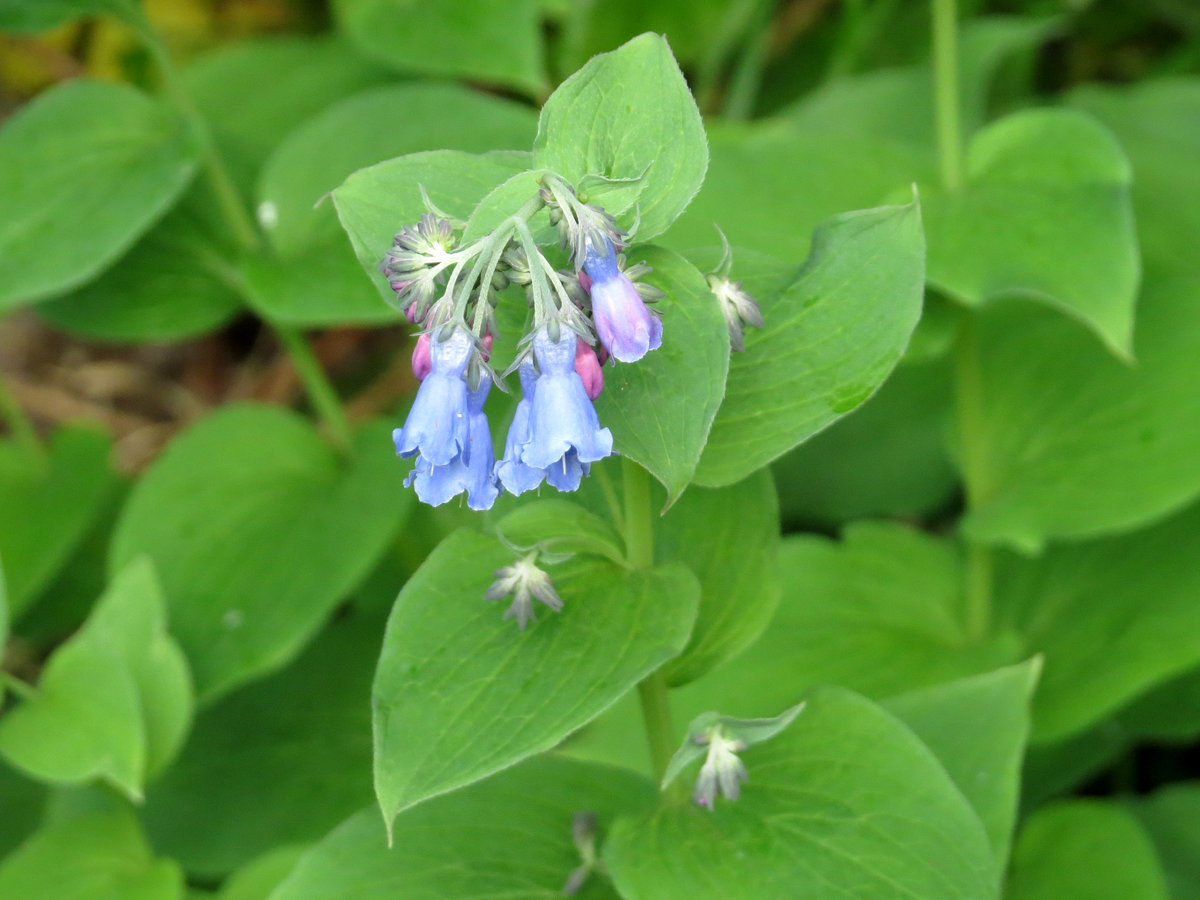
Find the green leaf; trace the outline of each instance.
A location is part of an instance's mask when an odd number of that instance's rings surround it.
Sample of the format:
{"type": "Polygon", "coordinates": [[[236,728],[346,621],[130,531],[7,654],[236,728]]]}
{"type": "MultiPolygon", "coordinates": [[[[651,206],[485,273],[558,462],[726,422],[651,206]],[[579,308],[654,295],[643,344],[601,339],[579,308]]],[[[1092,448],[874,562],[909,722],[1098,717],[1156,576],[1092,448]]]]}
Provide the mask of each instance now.
{"type": "Polygon", "coordinates": [[[612,430],[615,450],[646,467],[667,489],[667,506],[673,504],[691,481],[724,394],[730,354],[727,326],[719,303],[696,268],[677,254],[657,248],[636,248],[629,253],[630,262],[645,261],[655,270],[643,280],[663,290],[667,296],[656,306],[663,319],[663,345],[633,365],[608,368],[604,391],[595,403],[600,422],[612,430]],[[674,398],[670,404],[662,401],[667,396],[674,398]]]}
{"type": "Polygon", "coordinates": [[[167,632],[164,601],[150,564],[145,559],[135,561],[118,574],[81,631],[53,653],[34,694],[0,721],[0,752],[14,765],[38,779],[61,784],[79,784],[99,776],[135,799],[141,799],[144,780],[162,769],[177,753],[190,725],[192,706],[191,681],[183,654],[167,632]]]}
{"type": "Polygon", "coordinates": [[[1087,85],[1069,93],[1068,102],[1089,112],[1115,132],[1134,167],[1132,193],[1142,254],[1148,269],[1196,273],[1195,236],[1200,233],[1200,207],[1193,200],[1200,188],[1200,173],[1192,163],[1200,153],[1200,79],[1180,77],[1144,81],[1121,87],[1087,85]]]}
{"type": "Polygon", "coordinates": [[[116,260],[179,196],[194,173],[201,152],[198,137],[172,109],[124,84],[79,80],[53,87],[6,121],[0,133],[0,309],[47,297],[86,282],[116,260]]]}
{"type": "Polygon", "coordinates": [[[538,3],[533,0],[512,0],[499,4],[485,0],[460,0],[452,6],[408,0],[335,0],[332,7],[340,29],[366,54],[403,72],[452,77],[507,85],[535,94],[545,89],[545,79],[538,3]]]}
{"type": "Polygon", "coordinates": [[[929,256],[929,282],[967,305],[975,306],[1004,297],[1021,296],[1058,308],[1089,326],[1119,358],[1131,358],[1134,309],[1141,274],[1130,196],[1131,168],[1114,137],[1090,117],[1070,109],[1027,110],[1009,116],[980,131],[968,150],[966,187],[946,195],[930,194],[924,199],[929,256]]]}
{"type": "Polygon", "coordinates": [[[14,620],[30,607],[58,572],[118,488],[118,477],[109,469],[110,440],[103,434],[88,428],[68,427],[55,431],[45,463],[30,458],[24,449],[11,442],[0,442],[0,494],[5,500],[0,506],[0,552],[4,559],[10,612],[14,620]]]}
{"type": "Polygon", "coordinates": [[[605,557],[619,565],[625,564],[625,549],[621,538],[610,523],[577,504],[561,499],[543,499],[528,503],[524,503],[496,523],[495,531],[505,541],[521,548],[539,546],[552,553],[589,553],[605,557]]]}
{"type": "Polygon", "coordinates": [[[1148,797],[1140,798],[1132,805],[1132,810],[1152,839],[1163,867],[1172,900],[1197,900],[1200,896],[1200,783],[1194,781],[1173,784],[1160,788],[1148,797]]]}
{"type": "Polygon", "coordinates": [[[857,519],[873,517],[920,517],[948,508],[960,484],[946,444],[950,428],[952,381],[947,364],[940,360],[917,363],[902,362],[874,396],[849,415],[777,460],[772,467],[780,494],[784,520],[839,526],[857,519]]]}
{"type": "Polygon", "coordinates": [[[679,564],[642,572],[624,572],[606,562],[579,558],[549,571],[564,605],[562,612],[541,614],[536,625],[522,632],[502,617],[503,607],[483,600],[496,569],[512,562],[513,554],[492,537],[461,530],[443,541],[402,589],[388,624],[374,684],[376,791],[386,824],[398,813],[426,799],[474,782],[552,746],[607,708],[636,683],[684,647],[695,616],[699,588],[694,576],[679,564]]]}
{"type": "Polygon", "coordinates": [[[38,314],[53,325],[85,337],[111,341],[170,341],[213,330],[234,316],[240,305],[240,297],[230,282],[229,267],[219,257],[185,210],[176,209],[100,277],[71,293],[39,305],[38,314]]]}
{"type": "Polygon", "coordinates": [[[1128,536],[1054,548],[1036,562],[1009,555],[1002,560],[995,585],[999,621],[1019,628],[1029,649],[1045,653],[1046,666],[1035,701],[1035,740],[1059,740],[1091,725],[1147,689],[1200,664],[1200,621],[1195,613],[1195,598],[1200,589],[1200,574],[1193,563],[1200,553],[1200,507],[1194,506],[1159,525],[1128,536]]]}
{"type": "Polygon", "coordinates": [[[45,31],[68,19],[83,16],[102,14],[110,14],[126,21],[136,20],[141,11],[134,0],[38,0],[32,3],[27,0],[0,0],[0,29],[21,33],[45,31]]]}
{"type": "Polygon", "coordinates": [[[699,578],[701,587],[699,614],[684,652],[663,668],[669,686],[685,684],[742,652],[758,638],[778,606],[780,589],[777,561],[779,542],[779,512],[774,483],[768,471],[761,471],[735,486],[717,489],[694,488],[655,525],[655,556],[660,563],[677,560],[687,565],[699,578]]]}
{"type": "MultiPolygon", "coordinates": [[[[461,900],[468,898],[503,897],[544,900],[561,897],[569,875],[581,864],[581,854],[572,841],[572,816],[585,812],[595,814],[599,831],[596,846],[617,814],[649,805],[654,795],[650,783],[621,770],[542,757],[448,796],[440,797],[400,815],[394,824],[391,849],[376,809],[366,809],[345,822],[305,855],[271,900],[391,900],[398,897],[461,900]]],[[[617,900],[601,872],[591,872],[577,896],[599,900],[617,900]]]]}
{"type": "Polygon", "coordinates": [[[1041,668],[1040,658],[1025,663],[899,695],[883,705],[913,730],[935,754],[982,821],[991,843],[997,878],[1003,874],[1016,821],[1021,781],[1021,772],[1031,720],[1031,700],[1041,668]]]}
{"type": "Polygon", "coordinates": [[[528,158],[526,154],[500,153],[476,155],[450,149],[406,155],[357,171],[333,192],[333,200],[343,227],[349,235],[361,265],[375,284],[381,296],[393,303],[396,296],[377,268],[400,226],[416,222],[426,210],[421,194],[422,186],[434,204],[448,214],[466,220],[484,196],[509,177],[528,168],[528,158]]]}
{"type": "Polygon", "coordinates": [[[879,387],[897,363],[919,318],[923,293],[924,251],[919,208],[914,204],[843,214],[825,223],[815,232],[810,256],[794,282],[779,295],[759,298],[766,326],[746,334],[746,350],[731,361],[725,396],[697,470],[696,481],[705,486],[721,486],[738,481],[855,409],[879,387]]]}
{"type": "MultiPolygon", "coordinates": [[[[0,662],[3,661],[4,650],[9,634],[10,618],[7,582],[1,558],[0,560],[0,662]]],[[[0,683],[0,702],[3,702],[3,685],[0,683]]]]}
{"type": "Polygon", "coordinates": [[[286,845],[265,853],[231,875],[222,885],[218,900],[268,900],[272,893],[295,867],[297,862],[308,848],[301,845],[286,845]]]}
{"type": "Polygon", "coordinates": [[[34,897],[70,898],[74,900],[184,900],[184,876],[176,863],[167,859],[155,859],[131,812],[120,811],[106,814],[93,814],[65,820],[45,827],[0,864],[0,900],[27,900],[34,897]]]}
{"type": "Polygon", "coordinates": [[[601,175],[611,179],[643,179],[638,198],[637,239],[644,242],[665,231],[691,201],[703,183],[708,162],[707,142],[699,111],[665,39],[657,34],[642,34],[612,52],[596,56],[557,88],[543,107],[534,146],[534,167],[547,168],[575,183],[586,175],[601,175]]]}
{"type": "Polygon", "coordinates": [[[34,780],[24,777],[0,761],[0,807],[5,811],[0,820],[0,861],[6,857],[35,831],[43,817],[47,796],[46,788],[34,780]]]}
{"type": "Polygon", "coordinates": [[[255,311],[270,322],[299,328],[325,326],[390,324],[403,321],[403,316],[396,308],[381,301],[380,295],[363,276],[361,266],[341,236],[308,247],[301,260],[283,258],[270,253],[244,258],[239,271],[247,301],[255,311]]]}
{"type": "Polygon", "coordinates": [[[1120,712],[1120,725],[1140,739],[1148,739],[1156,742],[1187,743],[1200,738],[1200,668],[1196,668],[1172,679],[1141,695],[1120,712]]]}
{"type": "Polygon", "coordinates": [[[1108,357],[1075,324],[1026,304],[1008,304],[982,315],[980,326],[984,435],[989,467],[983,501],[967,515],[963,528],[976,540],[1007,543],[1034,552],[1049,538],[1097,536],[1143,525],[1179,508],[1200,493],[1200,469],[1194,464],[1200,448],[1200,405],[1185,402],[1195,386],[1195,361],[1200,353],[1200,279],[1148,279],[1139,304],[1135,367],[1128,367],[1108,357]]]}
{"type": "Polygon", "coordinates": [[[380,641],[381,623],[378,617],[348,616],[333,622],[295,662],[282,671],[233,693],[197,716],[190,740],[177,761],[150,789],[142,819],[155,846],[180,861],[189,872],[215,881],[280,844],[314,842],[344,818],[371,801],[370,683],[380,641]]]}
{"type": "Polygon", "coordinates": [[[1068,897],[1092,900],[1168,900],[1162,871],[1148,836],[1133,816],[1118,806],[1095,800],[1075,800],[1044,807],[1026,822],[1017,841],[1006,896],[1012,900],[1061,900],[1068,897]]]}
{"type": "Polygon", "coordinates": [[[189,656],[201,702],[207,702],[241,683],[277,669],[294,657],[334,609],[368,572],[401,525],[412,502],[384,425],[375,423],[358,433],[352,460],[342,461],[297,414],[270,407],[232,406],[210,415],[175,440],[136,486],[118,524],[109,559],[115,569],[144,552],[155,561],[167,595],[174,632],[189,656]]]}
{"type": "Polygon", "coordinates": [[[1118,722],[1110,718],[1063,741],[1033,745],[1029,747],[1023,767],[1021,801],[1022,810],[1035,809],[1050,800],[1075,791],[1092,779],[1112,769],[1129,749],[1130,736],[1118,722]]]}
{"type": "Polygon", "coordinates": [[[737,803],[717,803],[715,810],[669,804],[650,814],[617,820],[603,854],[619,893],[627,900],[689,898],[816,896],[832,899],[858,897],[920,897],[925,900],[997,897],[998,891],[986,835],[977,817],[931,753],[903,725],[866,700],[842,689],[826,688],[812,694],[800,718],[781,734],[742,754],[750,776],[737,803]]]}

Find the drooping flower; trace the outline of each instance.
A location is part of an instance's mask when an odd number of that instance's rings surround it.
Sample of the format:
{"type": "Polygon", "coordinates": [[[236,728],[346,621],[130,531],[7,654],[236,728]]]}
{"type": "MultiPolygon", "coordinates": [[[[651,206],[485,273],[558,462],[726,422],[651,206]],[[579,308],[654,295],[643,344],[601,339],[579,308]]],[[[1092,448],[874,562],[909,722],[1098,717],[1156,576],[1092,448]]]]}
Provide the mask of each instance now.
{"type": "Polygon", "coordinates": [[[397,453],[406,459],[417,454],[430,466],[444,466],[459,456],[468,444],[467,389],[464,376],[474,345],[470,333],[462,328],[455,328],[445,340],[439,340],[437,333],[430,336],[430,372],[422,382],[404,426],[394,430],[393,435],[397,453]]]}
{"type": "Polygon", "coordinates": [[[707,279],[711,292],[717,297],[727,323],[732,351],[744,353],[745,347],[743,334],[745,325],[760,328],[764,326],[764,320],[757,304],[751,295],[742,289],[741,283],[730,280],[727,276],[712,274],[707,279]]]}
{"type": "Polygon", "coordinates": [[[516,408],[513,419],[507,434],[504,455],[496,470],[497,477],[506,490],[517,496],[539,486],[545,477],[545,470],[532,468],[520,460],[520,447],[529,441],[530,416],[538,375],[532,360],[527,358],[521,362],[518,371],[523,395],[516,408]]]}
{"type": "Polygon", "coordinates": [[[699,774],[692,796],[693,802],[711,809],[719,791],[726,799],[733,801],[739,797],[741,785],[748,777],[745,765],[736,754],[747,748],[743,741],[725,735],[721,728],[716,728],[708,736],[707,755],[699,774]]]}
{"type": "Polygon", "coordinates": [[[616,252],[610,240],[605,236],[603,246],[599,247],[589,241],[584,262],[584,270],[591,283],[590,292],[596,330],[602,344],[615,359],[628,363],[641,359],[648,352],[662,346],[662,323],[646,306],[635,285],[619,267],[616,252]]]}
{"type": "Polygon", "coordinates": [[[540,551],[536,550],[526,556],[517,560],[510,566],[503,567],[493,572],[497,579],[489,588],[485,595],[486,600],[495,601],[512,594],[514,599],[502,618],[516,618],[519,629],[524,630],[529,621],[536,621],[533,600],[538,600],[555,612],[561,611],[563,604],[548,574],[536,565],[540,551]]]}
{"type": "Polygon", "coordinates": [[[489,422],[483,408],[491,386],[491,379],[486,373],[481,375],[479,386],[467,394],[468,440],[459,455],[445,465],[432,465],[422,455],[404,485],[414,485],[419,499],[432,506],[438,506],[466,491],[467,505],[474,510],[490,509],[499,493],[493,472],[495,461],[489,422]]]}
{"type": "Polygon", "coordinates": [[[547,327],[543,326],[534,334],[533,349],[540,371],[529,413],[529,440],[518,445],[519,460],[531,468],[544,470],[547,481],[560,490],[572,491],[577,489],[588,464],[611,455],[613,442],[610,430],[601,427],[582,380],[575,370],[576,334],[562,329],[557,341],[552,338],[547,327]]]}

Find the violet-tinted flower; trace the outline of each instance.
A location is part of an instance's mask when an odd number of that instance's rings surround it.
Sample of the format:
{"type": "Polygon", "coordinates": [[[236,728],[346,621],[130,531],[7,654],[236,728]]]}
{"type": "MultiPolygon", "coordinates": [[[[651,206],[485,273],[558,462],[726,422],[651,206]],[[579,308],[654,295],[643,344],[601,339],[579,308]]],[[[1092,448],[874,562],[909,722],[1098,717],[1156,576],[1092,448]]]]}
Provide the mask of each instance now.
{"type": "Polygon", "coordinates": [[[404,426],[394,430],[393,435],[397,453],[406,458],[418,454],[429,466],[444,466],[459,456],[468,444],[467,388],[463,377],[473,349],[473,341],[466,329],[458,328],[445,341],[439,341],[436,334],[431,335],[430,348],[431,371],[422,382],[404,426]]]}
{"type": "Polygon", "coordinates": [[[596,400],[602,391],[604,382],[602,366],[595,352],[589,344],[582,340],[577,341],[574,366],[576,373],[580,376],[589,399],[596,400]]]}
{"type": "Polygon", "coordinates": [[[405,482],[406,486],[413,485],[420,500],[432,506],[440,505],[466,491],[468,507],[475,510],[490,509],[499,493],[493,472],[495,462],[489,423],[483,409],[491,384],[491,378],[484,374],[477,389],[467,393],[468,438],[466,444],[458,456],[445,465],[433,465],[422,456],[418,458],[416,466],[405,482]]]}
{"type": "Polygon", "coordinates": [[[533,468],[521,462],[520,449],[529,439],[530,412],[535,394],[538,376],[532,360],[526,358],[520,365],[518,369],[523,395],[516,408],[512,422],[507,434],[504,455],[496,470],[497,477],[506,490],[517,496],[539,486],[545,477],[545,470],[533,468]]]}
{"type": "Polygon", "coordinates": [[[591,282],[590,293],[596,330],[603,345],[613,357],[622,362],[630,363],[639,360],[648,352],[661,346],[662,336],[662,322],[648,310],[640,294],[628,276],[620,270],[615,249],[606,237],[604,247],[600,248],[589,242],[584,263],[585,272],[591,282]]]}

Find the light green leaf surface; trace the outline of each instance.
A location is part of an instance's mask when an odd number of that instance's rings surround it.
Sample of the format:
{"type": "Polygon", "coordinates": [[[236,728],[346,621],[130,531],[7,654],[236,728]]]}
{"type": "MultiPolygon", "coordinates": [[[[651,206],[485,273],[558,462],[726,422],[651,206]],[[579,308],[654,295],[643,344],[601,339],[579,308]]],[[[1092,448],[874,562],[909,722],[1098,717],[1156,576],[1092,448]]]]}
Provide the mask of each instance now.
{"type": "Polygon", "coordinates": [[[297,862],[308,848],[302,845],[284,845],[263,854],[232,874],[222,885],[218,900],[266,900],[295,867],[297,862]]]}
{"type": "Polygon", "coordinates": [[[1014,849],[1013,865],[1005,897],[1016,900],[1168,900],[1163,874],[1148,836],[1133,815],[1118,806],[1098,800],[1073,800],[1042,808],[1025,822],[1014,849]]]}
{"type": "Polygon", "coordinates": [[[0,521],[0,551],[4,558],[10,614],[18,619],[53,578],[118,489],[118,478],[109,467],[110,440],[102,433],[84,427],[66,427],[53,434],[45,463],[30,458],[23,448],[9,441],[0,442],[0,521]]]}
{"type": "Polygon", "coordinates": [[[638,196],[638,241],[646,241],[661,233],[679,216],[703,183],[708,162],[708,146],[699,111],[665,39],[657,34],[642,34],[612,52],[596,56],[559,86],[543,107],[534,146],[534,167],[550,169],[573,183],[586,175],[601,175],[612,179],[642,178],[642,188],[638,196]]]}
{"type": "Polygon", "coordinates": [[[1131,169],[1117,141],[1102,125],[1076,110],[1029,110],[1005,117],[977,134],[969,147],[965,188],[953,194],[926,193],[924,200],[929,257],[928,282],[971,307],[1009,296],[1021,296],[1054,306],[1088,325],[1119,357],[1128,358],[1132,350],[1134,308],[1141,274],[1130,195],[1131,169]]]}
{"type": "Polygon", "coordinates": [[[51,824],[39,831],[0,864],[0,900],[28,900],[35,897],[50,897],[74,900],[184,900],[184,875],[173,860],[155,858],[131,812],[122,810],[103,814],[89,814],[51,824]]]}
{"type": "Polygon", "coordinates": [[[982,502],[965,517],[964,528],[977,540],[1006,543],[1035,552],[1046,540],[1058,537],[1078,538],[1124,531],[1161,518],[1200,494],[1200,404],[1188,402],[1195,389],[1195,361],[1200,354],[1200,280],[1191,278],[1149,279],[1140,300],[1134,366],[1127,366],[1109,357],[1075,324],[1026,304],[1010,304],[985,313],[980,322],[980,337],[987,476],[982,502]]]}
{"type": "Polygon", "coordinates": [[[475,155],[459,151],[443,150],[406,155],[357,171],[333,191],[333,200],[343,227],[349,235],[360,263],[385,299],[394,303],[395,295],[377,268],[399,227],[418,220],[426,210],[421,194],[422,186],[434,204],[448,214],[466,220],[480,201],[498,185],[516,173],[528,169],[528,154],[502,153],[475,155]]]}
{"type": "Polygon", "coordinates": [[[628,253],[630,263],[645,261],[655,270],[643,280],[663,290],[668,295],[655,306],[663,321],[663,345],[636,363],[605,368],[605,389],[595,404],[601,423],[612,430],[615,451],[645,466],[667,489],[667,505],[673,504],[691,481],[725,392],[725,379],[730,363],[728,329],[718,302],[699,271],[681,256],[658,248],[638,248],[628,253]],[[662,401],[667,396],[674,398],[670,404],[662,401]]]}
{"type": "Polygon", "coordinates": [[[191,129],[171,108],[126,85],[78,79],[53,87],[7,120],[0,132],[0,308],[42,299],[83,283],[113,263],[177,199],[194,173],[200,153],[200,142],[191,129]],[[64,262],[64,248],[71,248],[68,262],[64,262]]]}
{"type": "Polygon", "coordinates": [[[539,546],[551,553],[588,553],[602,556],[619,565],[624,565],[625,549],[620,536],[609,522],[581,506],[563,499],[548,498],[523,503],[496,523],[495,530],[502,539],[520,548],[539,546]]]}
{"type": "Polygon", "coordinates": [[[150,789],[142,818],[156,847],[176,859],[190,872],[208,879],[221,878],[277,845],[314,842],[350,813],[371,802],[370,682],[382,634],[379,617],[349,616],[333,622],[295,662],[282,671],[233,693],[198,714],[191,738],[177,761],[150,789]]]}
{"type": "Polygon", "coordinates": [[[695,618],[699,587],[694,576],[679,563],[645,572],[624,572],[604,561],[579,558],[549,571],[564,605],[558,614],[539,607],[537,623],[523,631],[502,618],[506,601],[488,602],[483,598],[497,569],[512,562],[513,555],[494,538],[463,530],[444,540],[402,589],[389,621],[374,683],[375,786],[385,822],[391,823],[398,813],[426,799],[472,783],[552,746],[607,708],[636,683],[683,648],[695,618]]]}
{"type": "Polygon", "coordinates": [[[746,350],[731,361],[725,397],[715,420],[695,478],[699,484],[718,487],[738,481],[849,413],[874,393],[898,361],[919,318],[923,294],[924,249],[919,208],[914,204],[847,213],[825,222],[814,235],[810,256],[794,282],[778,295],[758,298],[766,326],[746,334],[746,350]]]}
{"type": "Polygon", "coordinates": [[[1131,804],[1131,809],[1151,837],[1164,870],[1171,900],[1197,900],[1200,896],[1200,782],[1189,781],[1166,785],[1131,804]]]}
{"type": "Polygon", "coordinates": [[[545,90],[538,2],[534,0],[510,0],[501,4],[485,0],[459,0],[455,4],[428,3],[417,0],[335,0],[332,8],[340,29],[367,55],[401,71],[425,75],[453,77],[508,85],[532,94],[545,90]]]}
{"type": "Polygon", "coordinates": [[[300,415],[272,407],[231,406],[199,422],[175,440],[142,479],[126,505],[114,536],[110,559],[113,568],[144,552],[155,561],[171,608],[172,629],[189,656],[201,702],[209,701],[239,684],[280,667],[297,654],[335,608],[369,571],[405,518],[413,496],[403,488],[404,467],[397,464],[386,426],[377,422],[366,427],[356,437],[353,458],[343,462],[300,415]]]}
{"type": "MultiPolygon", "coordinates": [[[[377,810],[367,809],[350,818],[306,854],[271,900],[391,900],[400,896],[435,900],[482,900],[503,897],[544,900],[561,897],[568,876],[582,861],[571,837],[574,814],[588,811],[597,817],[596,848],[617,814],[649,805],[654,791],[648,782],[621,770],[540,757],[486,781],[403,813],[395,821],[391,850],[377,810]]],[[[592,872],[576,896],[590,900],[616,900],[616,895],[600,872],[592,872]]]]}
{"type": "Polygon", "coordinates": [[[923,900],[983,900],[999,896],[991,852],[981,823],[928,748],[897,720],[859,696],[835,687],[814,691],[800,717],[781,734],[742,753],[750,777],[737,803],[717,801],[714,811],[690,805],[667,805],[653,813],[618,820],[604,848],[604,859],[618,889],[625,900],[704,900],[708,898],[817,896],[831,900],[868,896],[876,900],[919,897],[923,900]]]}
{"type": "Polygon", "coordinates": [[[1022,766],[1031,720],[1031,700],[1040,671],[1040,661],[1036,658],[1029,662],[899,695],[884,703],[885,708],[911,728],[936,756],[976,812],[985,827],[992,848],[997,878],[1004,872],[1017,815],[1022,766]]]}
{"type": "Polygon", "coordinates": [[[190,724],[192,709],[191,680],[183,654],[167,632],[163,595],[148,561],[141,558],[121,570],[81,631],[53,653],[34,693],[0,721],[0,751],[10,763],[39,780],[70,785],[101,777],[133,798],[141,799],[144,781],[169,763],[181,746],[190,724]]]}
{"type": "Polygon", "coordinates": [[[701,589],[699,613],[686,649],[663,668],[668,685],[677,686],[694,680],[726,660],[737,656],[757,639],[773,615],[779,600],[780,588],[777,561],[779,542],[779,511],[774,483],[768,471],[761,471],[735,486],[715,489],[693,488],[664,516],[655,522],[655,558],[662,564],[675,560],[685,563],[699,578],[701,589]]]}

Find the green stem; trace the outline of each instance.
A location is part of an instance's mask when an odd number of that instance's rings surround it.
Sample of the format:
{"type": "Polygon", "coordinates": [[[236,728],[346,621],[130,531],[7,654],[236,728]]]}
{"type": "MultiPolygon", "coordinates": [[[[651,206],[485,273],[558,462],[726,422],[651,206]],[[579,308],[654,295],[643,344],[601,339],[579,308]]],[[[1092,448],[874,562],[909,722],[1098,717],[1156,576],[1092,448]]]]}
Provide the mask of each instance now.
{"type": "MultiPolygon", "coordinates": [[[[653,564],[653,540],[652,513],[649,474],[639,465],[626,457],[622,459],[624,493],[623,534],[626,546],[626,555],[631,568],[648,570],[653,564]]],[[[639,695],[649,748],[657,780],[661,782],[675,749],[675,740],[667,685],[660,669],[651,674],[638,685],[639,695]]]]}
{"type": "Polygon", "coordinates": [[[0,686],[5,686],[15,695],[23,701],[29,701],[37,697],[38,692],[36,688],[15,675],[4,671],[0,671],[0,686]]]}
{"type": "Polygon", "coordinates": [[[351,431],[341,402],[305,337],[295,328],[275,323],[271,324],[294,365],[312,405],[339,449],[347,453],[351,446],[351,431]]]}
{"type": "MultiPolygon", "coordinates": [[[[991,491],[983,381],[981,368],[977,320],[973,311],[965,311],[954,349],[954,379],[956,414],[967,510],[976,509],[988,499],[991,491]]],[[[975,641],[985,636],[990,627],[992,600],[992,560],[989,546],[975,541],[968,541],[965,623],[967,637],[975,641]]]]}
{"type": "Polygon", "coordinates": [[[4,379],[0,377],[0,416],[7,424],[14,441],[33,459],[44,459],[45,449],[30,418],[12,394],[4,379]]]}
{"type": "Polygon", "coordinates": [[[958,77],[959,78],[956,18],[956,0],[931,0],[933,54],[936,126],[942,186],[949,191],[957,190],[962,185],[962,141],[958,77]]]}

